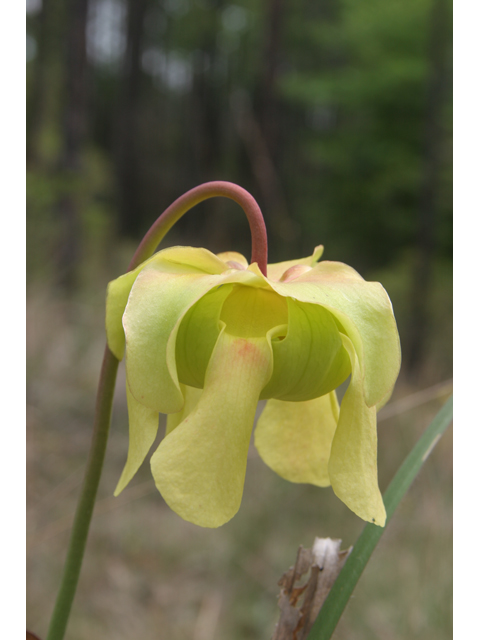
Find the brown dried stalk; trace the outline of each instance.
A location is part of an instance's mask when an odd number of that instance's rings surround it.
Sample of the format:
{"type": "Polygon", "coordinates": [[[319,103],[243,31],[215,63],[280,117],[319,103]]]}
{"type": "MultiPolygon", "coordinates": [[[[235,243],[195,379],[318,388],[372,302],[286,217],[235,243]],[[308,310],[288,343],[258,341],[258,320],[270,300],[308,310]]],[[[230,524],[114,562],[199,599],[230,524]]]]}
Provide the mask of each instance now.
{"type": "Polygon", "coordinates": [[[341,540],[333,540],[329,538],[316,538],[311,549],[305,549],[300,545],[295,565],[283,574],[278,584],[282,587],[278,604],[281,611],[280,619],[275,628],[272,640],[305,640],[333,584],[338,576],[351,550],[340,551],[341,540]]]}

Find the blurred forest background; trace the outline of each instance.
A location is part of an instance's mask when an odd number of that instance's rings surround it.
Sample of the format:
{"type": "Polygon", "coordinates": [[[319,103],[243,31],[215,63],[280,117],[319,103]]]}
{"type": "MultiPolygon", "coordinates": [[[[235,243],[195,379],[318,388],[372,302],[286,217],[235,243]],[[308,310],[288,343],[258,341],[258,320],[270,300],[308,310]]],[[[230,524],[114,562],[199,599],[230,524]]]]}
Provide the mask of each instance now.
{"type": "MultiPolygon", "coordinates": [[[[29,565],[28,625],[44,635],[57,587],[90,435],[95,391],[104,342],[103,315],[106,283],[124,272],[138,241],[156,218],[176,197],[201,182],[220,179],[236,182],[252,193],[264,211],[270,243],[270,263],[310,255],[315,245],[325,244],[325,258],[350,263],[368,280],[381,280],[392,298],[402,341],[403,367],[390,412],[379,425],[379,471],[382,490],[449,390],[452,371],[452,279],[451,0],[93,0],[27,0],[27,394],[29,565]]],[[[116,503],[111,496],[127,452],[126,402],[119,382],[104,476],[70,631],[72,640],[97,638],[268,639],[276,619],[276,581],[294,560],[298,545],[311,546],[315,535],[341,537],[351,545],[362,526],[328,491],[285,483],[264,467],[252,449],[242,511],[219,531],[200,530],[171,514],[149,479],[148,464],[116,503]]],[[[345,640],[451,638],[451,446],[447,435],[403,505],[361,582],[337,635],[345,640]]],[[[178,223],[163,243],[204,246],[215,252],[235,249],[250,257],[249,229],[240,208],[225,199],[215,199],[198,206],[178,223]]]]}

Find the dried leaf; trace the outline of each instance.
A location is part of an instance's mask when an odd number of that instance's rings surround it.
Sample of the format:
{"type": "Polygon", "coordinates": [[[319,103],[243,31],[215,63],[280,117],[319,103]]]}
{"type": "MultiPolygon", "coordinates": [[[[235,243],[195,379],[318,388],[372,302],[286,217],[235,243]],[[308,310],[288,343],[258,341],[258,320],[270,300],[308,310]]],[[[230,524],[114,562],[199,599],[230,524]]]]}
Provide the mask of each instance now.
{"type": "Polygon", "coordinates": [[[330,590],[345,562],[351,550],[340,551],[341,540],[333,540],[329,538],[315,538],[312,549],[299,548],[295,565],[282,575],[278,583],[282,588],[279,598],[280,619],[276,626],[272,640],[305,640],[330,590]]]}

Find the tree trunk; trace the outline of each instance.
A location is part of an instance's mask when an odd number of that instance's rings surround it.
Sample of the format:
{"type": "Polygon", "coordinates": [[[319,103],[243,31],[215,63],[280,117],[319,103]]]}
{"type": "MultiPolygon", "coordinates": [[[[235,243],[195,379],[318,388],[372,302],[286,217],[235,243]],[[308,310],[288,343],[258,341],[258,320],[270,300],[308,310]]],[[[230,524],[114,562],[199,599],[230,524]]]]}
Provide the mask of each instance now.
{"type": "Polygon", "coordinates": [[[432,283],[432,268],[435,246],[435,233],[438,205],[438,192],[441,163],[442,133],[441,119],[445,96],[446,70],[446,49],[448,34],[448,5],[446,0],[433,0],[431,15],[429,51],[429,72],[427,83],[424,140],[424,149],[423,178],[419,201],[419,209],[416,259],[414,268],[409,339],[405,362],[407,375],[412,379],[417,377],[424,360],[430,320],[429,306],[432,283]]]}
{"type": "Polygon", "coordinates": [[[79,182],[81,175],[81,153],[86,135],[87,95],[86,27],[88,7],[88,0],[70,0],[67,15],[65,102],[63,118],[63,147],[60,160],[59,172],[67,183],[64,194],[60,198],[58,204],[58,212],[61,230],[58,254],[58,280],[60,285],[68,290],[76,286],[76,273],[80,255],[80,198],[81,194],[79,182]]]}
{"type": "Polygon", "coordinates": [[[46,89],[48,48],[49,40],[48,36],[49,10],[51,4],[51,0],[44,0],[42,6],[38,20],[37,56],[34,62],[31,103],[28,115],[27,128],[28,133],[26,151],[26,156],[27,166],[32,166],[37,162],[39,154],[39,139],[45,112],[45,97],[46,89]]]}
{"type": "MultiPolygon", "coordinates": [[[[219,179],[222,166],[225,91],[223,83],[219,76],[219,64],[221,56],[218,50],[218,21],[213,20],[204,27],[199,47],[195,54],[193,68],[193,84],[191,94],[191,121],[190,146],[192,159],[191,172],[193,184],[219,179]]],[[[225,227],[221,221],[223,217],[222,213],[225,206],[223,199],[215,198],[207,203],[199,205],[196,215],[188,217],[184,224],[188,236],[195,237],[197,241],[213,247],[222,245],[225,240],[225,227]]],[[[214,0],[211,10],[220,15],[225,6],[225,0],[214,0]]]]}
{"type": "Polygon", "coordinates": [[[122,235],[134,236],[139,232],[144,217],[141,178],[141,145],[139,139],[139,126],[142,70],[141,63],[143,28],[147,6],[147,0],[128,0],[127,27],[127,42],[123,72],[123,80],[120,98],[116,137],[117,171],[118,194],[119,200],[119,230],[122,235]]]}
{"type": "Polygon", "coordinates": [[[266,19],[265,47],[260,97],[260,122],[267,148],[274,163],[277,161],[279,137],[278,122],[278,103],[276,93],[276,88],[280,59],[282,27],[284,9],[282,0],[269,0],[266,19]]]}

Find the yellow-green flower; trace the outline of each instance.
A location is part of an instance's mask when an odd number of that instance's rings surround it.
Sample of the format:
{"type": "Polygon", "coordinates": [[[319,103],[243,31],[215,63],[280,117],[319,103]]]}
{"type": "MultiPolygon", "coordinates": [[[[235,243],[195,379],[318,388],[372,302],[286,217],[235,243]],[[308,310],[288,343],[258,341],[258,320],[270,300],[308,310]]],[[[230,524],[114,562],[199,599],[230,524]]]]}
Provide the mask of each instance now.
{"type": "Polygon", "coordinates": [[[268,400],[256,427],[255,444],[264,462],[288,481],[332,487],[337,496],[361,518],[384,526],[385,511],[377,480],[376,409],[388,399],[398,375],[400,363],[399,338],[390,300],[380,283],[366,282],[355,270],[339,262],[318,261],[324,248],[318,247],[310,258],[270,265],[266,277],[238,253],[213,254],[205,249],[174,247],[160,251],[133,271],[109,283],[106,326],[109,348],[119,360],[126,353],[127,393],[130,441],[127,462],[115,493],[122,491],[141,465],[157,435],[159,412],[168,414],[166,435],[150,460],[157,488],[171,508],[183,518],[202,526],[217,527],[231,519],[240,508],[250,439],[259,398],[268,400]],[[350,382],[339,408],[335,389],[350,376],[350,382]]]}

